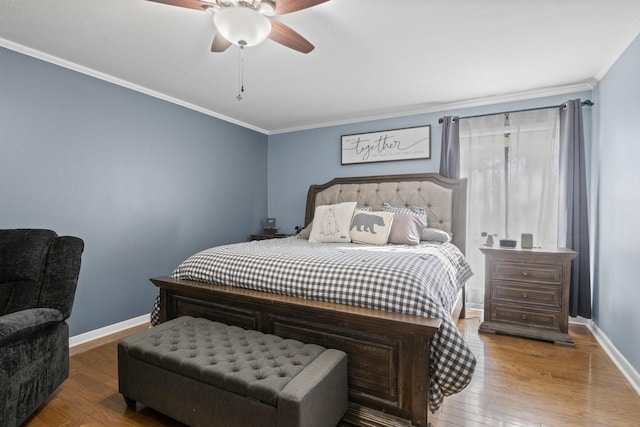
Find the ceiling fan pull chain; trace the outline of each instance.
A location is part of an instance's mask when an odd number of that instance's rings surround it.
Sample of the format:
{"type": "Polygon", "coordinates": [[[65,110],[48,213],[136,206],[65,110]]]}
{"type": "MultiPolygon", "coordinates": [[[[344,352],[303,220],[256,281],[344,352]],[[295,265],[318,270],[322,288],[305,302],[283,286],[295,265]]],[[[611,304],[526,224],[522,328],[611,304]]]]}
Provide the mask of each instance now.
{"type": "Polygon", "coordinates": [[[244,47],[240,45],[239,67],[239,92],[237,96],[237,100],[240,101],[243,99],[242,95],[244,92],[244,47]]]}

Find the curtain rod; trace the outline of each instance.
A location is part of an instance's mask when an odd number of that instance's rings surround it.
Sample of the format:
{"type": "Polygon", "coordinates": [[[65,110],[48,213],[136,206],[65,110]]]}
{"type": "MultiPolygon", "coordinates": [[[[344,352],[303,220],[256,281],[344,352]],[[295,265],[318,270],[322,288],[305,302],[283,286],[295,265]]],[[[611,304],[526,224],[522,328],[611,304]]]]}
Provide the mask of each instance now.
{"type": "MultiPolygon", "coordinates": [[[[525,109],[509,111],[500,112],[475,115],[462,117],[456,117],[459,119],[464,119],[481,117],[511,113],[531,111],[554,108],[559,108],[566,104],[564,103],[562,104],[543,107],[540,107],[525,109]]],[[[581,103],[582,106],[592,106],[595,104],[590,100],[586,100],[581,103]]],[[[438,123],[442,124],[443,118],[438,119],[438,123]]]]}

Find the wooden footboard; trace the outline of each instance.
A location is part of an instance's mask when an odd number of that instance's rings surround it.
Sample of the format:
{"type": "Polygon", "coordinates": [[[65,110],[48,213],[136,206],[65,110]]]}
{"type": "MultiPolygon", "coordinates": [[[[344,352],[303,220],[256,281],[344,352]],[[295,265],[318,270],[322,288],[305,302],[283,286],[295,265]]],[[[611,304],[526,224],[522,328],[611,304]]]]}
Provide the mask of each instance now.
{"type": "Polygon", "coordinates": [[[165,277],[150,279],[160,290],[160,317],[162,322],[183,315],[205,318],[221,322],[342,350],[348,353],[350,410],[344,419],[351,424],[369,426],[411,425],[421,427],[428,426],[429,378],[429,341],[440,326],[441,320],[280,295],[165,277]]]}

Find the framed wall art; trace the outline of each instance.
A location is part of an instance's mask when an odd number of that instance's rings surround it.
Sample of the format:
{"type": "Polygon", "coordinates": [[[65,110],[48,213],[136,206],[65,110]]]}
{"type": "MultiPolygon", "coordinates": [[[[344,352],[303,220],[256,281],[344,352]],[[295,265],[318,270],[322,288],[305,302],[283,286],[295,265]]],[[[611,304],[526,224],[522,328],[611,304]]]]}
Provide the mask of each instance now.
{"type": "Polygon", "coordinates": [[[341,165],[362,163],[417,159],[430,159],[430,125],[422,126],[356,134],[346,135],[341,136],[341,165]]]}

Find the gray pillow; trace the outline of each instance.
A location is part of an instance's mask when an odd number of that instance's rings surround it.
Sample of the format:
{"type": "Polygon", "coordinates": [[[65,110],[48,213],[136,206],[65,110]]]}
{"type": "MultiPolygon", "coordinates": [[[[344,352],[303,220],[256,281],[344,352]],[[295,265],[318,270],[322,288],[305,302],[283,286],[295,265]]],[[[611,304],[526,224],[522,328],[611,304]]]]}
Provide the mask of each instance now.
{"type": "Polygon", "coordinates": [[[421,240],[426,241],[434,241],[438,242],[447,243],[451,241],[451,236],[445,231],[439,229],[433,228],[425,228],[421,236],[421,240]]]}
{"type": "Polygon", "coordinates": [[[388,240],[388,243],[408,245],[416,245],[421,241],[421,236],[426,228],[427,224],[426,220],[422,216],[395,214],[388,240]]]}
{"type": "Polygon", "coordinates": [[[298,233],[297,237],[303,239],[308,240],[312,229],[313,223],[313,221],[312,221],[299,233],[298,233]]]}

